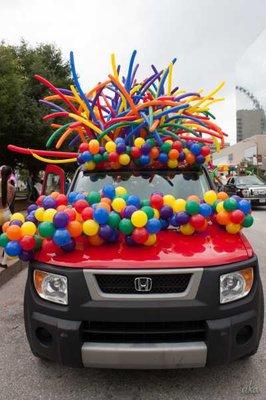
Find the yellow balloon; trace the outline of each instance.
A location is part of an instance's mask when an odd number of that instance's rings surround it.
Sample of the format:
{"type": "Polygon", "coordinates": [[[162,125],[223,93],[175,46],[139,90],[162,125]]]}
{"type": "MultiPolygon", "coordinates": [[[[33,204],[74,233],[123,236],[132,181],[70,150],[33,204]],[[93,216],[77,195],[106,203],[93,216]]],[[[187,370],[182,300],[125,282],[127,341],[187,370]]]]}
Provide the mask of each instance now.
{"type": "Polygon", "coordinates": [[[89,161],[84,164],[84,168],[87,170],[94,170],[96,165],[94,161],[89,161]]]}
{"type": "Polygon", "coordinates": [[[205,192],[203,198],[204,196],[204,200],[207,204],[212,205],[217,199],[217,195],[215,191],[214,190],[210,190],[210,191],[205,192]]]}
{"type": "Polygon", "coordinates": [[[119,186],[115,188],[115,191],[117,196],[127,194],[127,190],[123,187],[121,186],[119,186]]]}
{"type": "Polygon", "coordinates": [[[124,199],[122,198],[115,198],[112,202],[111,204],[114,211],[119,212],[120,212],[126,207],[126,203],[124,199]]]}
{"type": "Polygon", "coordinates": [[[14,213],[11,217],[10,219],[11,221],[16,220],[18,220],[22,222],[22,223],[25,222],[25,218],[23,214],[21,213],[14,213]]]}
{"type": "Polygon", "coordinates": [[[43,217],[43,221],[46,222],[53,222],[54,215],[55,215],[57,211],[55,209],[51,208],[50,209],[46,209],[44,212],[43,217]]]}
{"type": "Polygon", "coordinates": [[[130,162],[130,158],[128,154],[121,154],[119,157],[119,162],[121,165],[125,165],[124,166],[129,164],[130,162]]]}
{"type": "Polygon", "coordinates": [[[131,217],[131,221],[134,226],[139,228],[145,226],[148,220],[147,214],[143,211],[142,210],[138,210],[134,212],[133,213],[131,217]]]}
{"type": "Polygon", "coordinates": [[[172,169],[176,168],[178,165],[178,161],[174,159],[169,159],[167,163],[168,167],[172,169]]]}
{"type": "Polygon", "coordinates": [[[176,200],[174,196],[172,195],[164,195],[163,198],[164,205],[169,205],[167,206],[173,207],[175,200],[176,200]]]}
{"type": "Polygon", "coordinates": [[[160,214],[158,209],[153,208],[154,214],[154,218],[159,219],[160,218],[160,214]]]}
{"type": "Polygon", "coordinates": [[[105,145],[105,148],[108,153],[111,153],[116,151],[116,143],[112,141],[108,141],[105,145]]]}
{"type": "Polygon", "coordinates": [[[222,211],[225,211],[223,205],[223,201],[220,201],[216,206],[216,210],[218,213],[222,211]]]}
{"type": "Polygon", "coordinates": [[[40,207],[36,209],[34,215],[36,219],[40,222],[44,221],[43,220],[44,211],[45,211],[43,207],[40,207]]]}
{"type": "Polygon", "coordinates": [[[235,234],[239,232],[241,228],[241,225],[239,224],[230,223],[226,225],[226,231],[231,234],[235,234]]]}
{"type": "Polygon", "coordinates": [[[95,221],[91,219],[84,221],[83,226],[83,231],[86,235],[91,236],[93,236],[97,234],[99,230],[99,224],[95,221]]]}
{"type": "Polygon", "coordinates": [[[134,144],[136,147],[141,148],[142,145],[145,144],[145,140],[143,138],[139,137],[135,139],[134,144]]]}
{"type": "Polygon", "coordinates": [[[147,240],[144,244],[146,246],[151,246],[155,244],[157,240],[157,238],[156,234],[150,234],[147,240]]]}
{"type": "Polygon", "coordinates": [[[192,235],[194,233],[195,229],[190,223],[188,223],[180,226],[180,231],[183,233],[181,234],[188,235],[192,235]]]}
{"type": "Polygon", "coordinates": [[[25,236],[25,235],[34,236],[36,232],[37,229],[35,224],[34,223],[30,221],[27,221],[23,223],[21,227],[22,235],[25,236]]]}
{"type": "Polygon", "coordinates": [[[176,199],[173,204],[173,211],[176,212],[180,212],[185,211],[186,205],[186,201],[183,199],[176,199]]]}

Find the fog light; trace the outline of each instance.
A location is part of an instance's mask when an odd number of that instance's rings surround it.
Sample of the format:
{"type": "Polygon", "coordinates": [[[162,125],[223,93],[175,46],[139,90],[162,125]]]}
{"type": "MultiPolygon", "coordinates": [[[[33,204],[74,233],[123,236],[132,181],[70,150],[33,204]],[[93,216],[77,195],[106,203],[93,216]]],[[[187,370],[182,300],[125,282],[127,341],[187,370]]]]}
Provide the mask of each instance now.
{"type": "Polygon", "coordinates": [[[253,272],[253,268],[247,268],[245,269],[225,274],[220,276],[220,303],[226,303],[234,301],[244,297],[249,293],[252,287],[254,279],[253,272]]]}
{"type": "Polygon", "coordinates": [[[68,289],[67,278],[64,276],[43,271],[39,270],[35,270],[33,276],[34,285],[37,292],[40,297],[44,299],[52,302],[61,304],[66,305],[68,304],[68,289]]]}

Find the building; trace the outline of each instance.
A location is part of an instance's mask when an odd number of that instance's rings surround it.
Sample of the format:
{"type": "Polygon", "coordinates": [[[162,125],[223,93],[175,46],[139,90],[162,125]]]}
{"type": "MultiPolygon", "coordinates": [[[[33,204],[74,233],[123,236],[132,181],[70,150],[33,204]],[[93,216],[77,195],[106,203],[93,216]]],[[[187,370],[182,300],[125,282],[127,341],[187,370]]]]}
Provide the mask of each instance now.
{"type": "Polygon", "coordinates": [[[223,164],[236,165],[245,159],[252,164],[257,166],[261,166],[262,169],[266,170],[266,135],[259,134],[248,138],[241,141],[229,147],[222,149],[219,153],[217,152],[213,153],[213,163],[216,165],[223,164]]]}
{"type": "Polygon", "coordinates": [[[260,109],[254,110],[237,110],[237,143],[248,138],[255,135],[259,135],[263,134],[264,130],[265,118],[264,111],[260,109]]]}

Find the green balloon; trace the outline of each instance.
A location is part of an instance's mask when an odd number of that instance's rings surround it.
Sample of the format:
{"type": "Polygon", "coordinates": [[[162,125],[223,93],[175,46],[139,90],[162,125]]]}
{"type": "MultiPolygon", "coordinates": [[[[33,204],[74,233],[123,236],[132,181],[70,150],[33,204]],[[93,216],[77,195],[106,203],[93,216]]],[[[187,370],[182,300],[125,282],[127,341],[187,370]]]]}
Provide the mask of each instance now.
{"type": "Polygon", "coordinates": [[[54,235],[55,231],[55,227],[53,223],[51,222],[41,222],[38,227],[38,231],[41,237],[47,238],[51,238],[54,235]]]}
{"type": "Polygon", "coordinates": [[[253,222],[254,222],[254,218],[249,214],[247,215],[246,215],[242,223],[243,227],[247,227],[245,228],[252,226],[253,222]]]}
{"type": "Polygon", "coordinates": [[[152,147],[154,147],[156,144],[155,140],[151,138],[150,138],[146,140],[146,143],[150,145],[152,147]]]}
{"type": "Polygon", "coordinates": [[[223,206],[226,211],[233,211],[237,209],[237,202],[236,200],[232,198],[230,198],[226,199],[223,203],[223,206]]]}
{"type": "Polygon", "coordinates": [[[116,197],[124,199],[126,202],[129,196],[129,194],[127,193],[123,193],[125,194],[117,195],[116,197]]]}
{"type": "Polygon", "coordinates": [[[142,207],[146,206],[150,206],[150,200],[148,199],[144,199],[141,201],[141,205],[142,207]]]}
{"type": "Polygon", "coordinates": [[[162,144],[160,148],[161,152],[167,153],[168,154],[172,147],[173,146],[169,143],[166,143],[166,142],[162,144]]]}
{"type": "Polygon", "coordinates": [[[4,233],[3,232],[0,236],[0,247],[5,247],[9,241],[9,240],[6,234],[4,233]]]}
{"type": "Polygon", "coordinates": [[[148,217],[148,219],[150,219],[154,217],[154,212],[153,208],[147,205],[144,206],[140,209],[145,212],[148,217]]]}
{"type": "Polygon", "coordinates": [[[194,215],[199,213],[200,207],[198,202],[191,200],[190,200],[186,202],[186,210],[189,215],[194,215]]]}
{"type": "Polygon", "coordinates": [[[121,219],[119,215],[119,214],[114,211],[111,211],[109,214],[108,220],[108,224],[113,228],[118,228],[119,226],[119,222],[120,224],[121,219]]]}
{"type": "Polygon", "coordinates": [[[123,233],[127,235],[129,235],[133,232],[134,228],[133,224],[132,224],[130,219],[124,218],[120,221],[119,226],[119,230],[123,233]]]}
{"type": "Polygon", "coordinates": [[[101,154],[96,154],[93,156],[93,160],[96,164],[101,162],[102,160],[103,159],[101,154]]]}
{"type": "Polygon", "coordinates": [[[101,198],[101,197],[100,193],[99,193],[95,191],[91,191],[86,197],[86,198],[90,205],[92,205],[96,203],[99,203],[101,198]]]}
{"type": "Polygon", "coordinates": [[[41,248],[42,244],[42,240],[40,236],[36,235],[34,235],[35,243],[34,251],[35,250],[37,251],[41,248]]]}
{"type": "Polygon", "coordinates": [[[108,152],[104,152],[102,156],[103,160],[104,161],[108,161],[109,160],[109,156],[108,152]]]}

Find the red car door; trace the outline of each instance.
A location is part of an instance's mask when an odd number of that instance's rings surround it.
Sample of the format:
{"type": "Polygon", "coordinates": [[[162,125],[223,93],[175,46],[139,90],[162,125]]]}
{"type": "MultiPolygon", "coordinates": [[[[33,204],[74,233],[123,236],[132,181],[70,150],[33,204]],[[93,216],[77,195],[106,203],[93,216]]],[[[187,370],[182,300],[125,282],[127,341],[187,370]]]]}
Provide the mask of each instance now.
{"type": "Polygon", "coordinates": [[[50,164],[46,167],[45,172],[45,174],[42,189],[42,193],[40,194],[48,195],[54,191],[57,191],[64,194],[65,192],[65,173],[63,169],[55,165],[50,164]]]}

